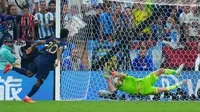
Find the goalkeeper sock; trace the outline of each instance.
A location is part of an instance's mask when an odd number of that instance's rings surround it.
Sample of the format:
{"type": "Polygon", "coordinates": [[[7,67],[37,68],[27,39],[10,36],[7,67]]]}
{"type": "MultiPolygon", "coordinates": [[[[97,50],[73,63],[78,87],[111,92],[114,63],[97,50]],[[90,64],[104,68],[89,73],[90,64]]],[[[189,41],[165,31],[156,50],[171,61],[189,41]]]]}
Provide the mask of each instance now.
{"type": "Polygon", "coordinates": [[[34,85],[31,90],[28,94],[28,95],[26,96],[31,97],[39,90],[40,86],[34,85]]]}
{"type": "Polygon", "coordinates": [[[28,71],[29,70],[27,70],[23,68],[12,67],[14,68],[11,69],[19,73],[20,74],[25,75],[26,77],[26,75],[28,71]]]}
{"type": "Polygon", "coordinates": [[[167,87],[167,90],[170,91],[175,89],[179,86],[176,85],[171,86],[167,87]]]}
{"type": "Polygon", "coordinates": [[[165,69],[165,70],[164,74],[167,75],[176,74],[176,71],[171,69],[165,69]]]}

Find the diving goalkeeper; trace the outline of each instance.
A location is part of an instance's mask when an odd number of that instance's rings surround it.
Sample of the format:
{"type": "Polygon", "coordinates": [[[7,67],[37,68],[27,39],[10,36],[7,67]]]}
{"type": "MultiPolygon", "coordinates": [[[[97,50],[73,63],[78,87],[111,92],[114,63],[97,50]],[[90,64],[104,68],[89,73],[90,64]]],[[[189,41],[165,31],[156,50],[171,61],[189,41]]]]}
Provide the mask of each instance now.
{"type": "Polygon", "coordinates": [[[165,88],[155,87],[152,85],[159,79],[157,78],[163,74],[168,75],[174,74],[172,75],[180,76],[180,74],[184,67],[183,63],[182,66],[181,64],[177,70],[167,69],[165,69],[161,68],[156,71],[155,71],[151,73],[147,76],[143,78],[135,78],[126,74],[117,72],[116,71],[112,72],[106,71],[104,75],[103,75],[108,81],[108,87],[111,92],[113,92],[117,90],[122,90],[120,91],[126,92],[130,94],[137,94],[146,95],[157,94],[161,92],[167,92],[175,89],[187,82],[186,80],[182,80],[182,81],[175,84],[176,85],[170,86],[165,88]],[[111,83],[110,75],[114,76],[113,77],[113,83],[111,83]]]}

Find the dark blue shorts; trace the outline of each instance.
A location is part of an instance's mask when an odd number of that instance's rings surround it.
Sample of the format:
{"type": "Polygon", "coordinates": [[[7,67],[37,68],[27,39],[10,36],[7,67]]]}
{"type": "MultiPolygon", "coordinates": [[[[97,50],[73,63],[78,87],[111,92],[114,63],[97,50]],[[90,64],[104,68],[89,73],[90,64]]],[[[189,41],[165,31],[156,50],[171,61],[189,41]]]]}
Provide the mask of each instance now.
{"type": "Polygon", "coordinates": [[[34,74],[36,74],[36,75],[35,77],[40,80],[44,80],[48,77],[50,70],[50,65],[52,65],[51,63],[52,59],[47,56],[43,55],[38,55],[40,56],[37,56],[33,62],[34,63],[29,64],[28,69],[29,70],[34,74]]]}

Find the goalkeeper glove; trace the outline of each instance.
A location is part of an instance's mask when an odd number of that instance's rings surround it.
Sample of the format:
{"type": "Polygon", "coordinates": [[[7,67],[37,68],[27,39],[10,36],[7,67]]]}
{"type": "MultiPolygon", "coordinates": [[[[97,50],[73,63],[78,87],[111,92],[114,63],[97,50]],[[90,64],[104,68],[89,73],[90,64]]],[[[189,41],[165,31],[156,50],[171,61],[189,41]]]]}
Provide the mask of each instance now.
{"type": "Polygon", "coordinates": [[[110,71],[106,69],[104,75],[103,73],[103,77],[105,77],[107,79],[111,78],[110,77],[110,71]]]}

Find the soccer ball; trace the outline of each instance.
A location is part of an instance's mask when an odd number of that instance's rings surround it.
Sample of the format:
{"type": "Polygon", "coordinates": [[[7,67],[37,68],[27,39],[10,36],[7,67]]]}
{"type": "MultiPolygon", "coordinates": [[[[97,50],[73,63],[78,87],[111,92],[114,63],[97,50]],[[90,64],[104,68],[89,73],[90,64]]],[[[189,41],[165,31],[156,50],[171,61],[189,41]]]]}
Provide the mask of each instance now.
{"type": "Polygon", "coordinates": [[[101,97],[109,97],[111,94],[111,92],[107,90],[99,90],[98,92],[98,96],[101,97]]]}

